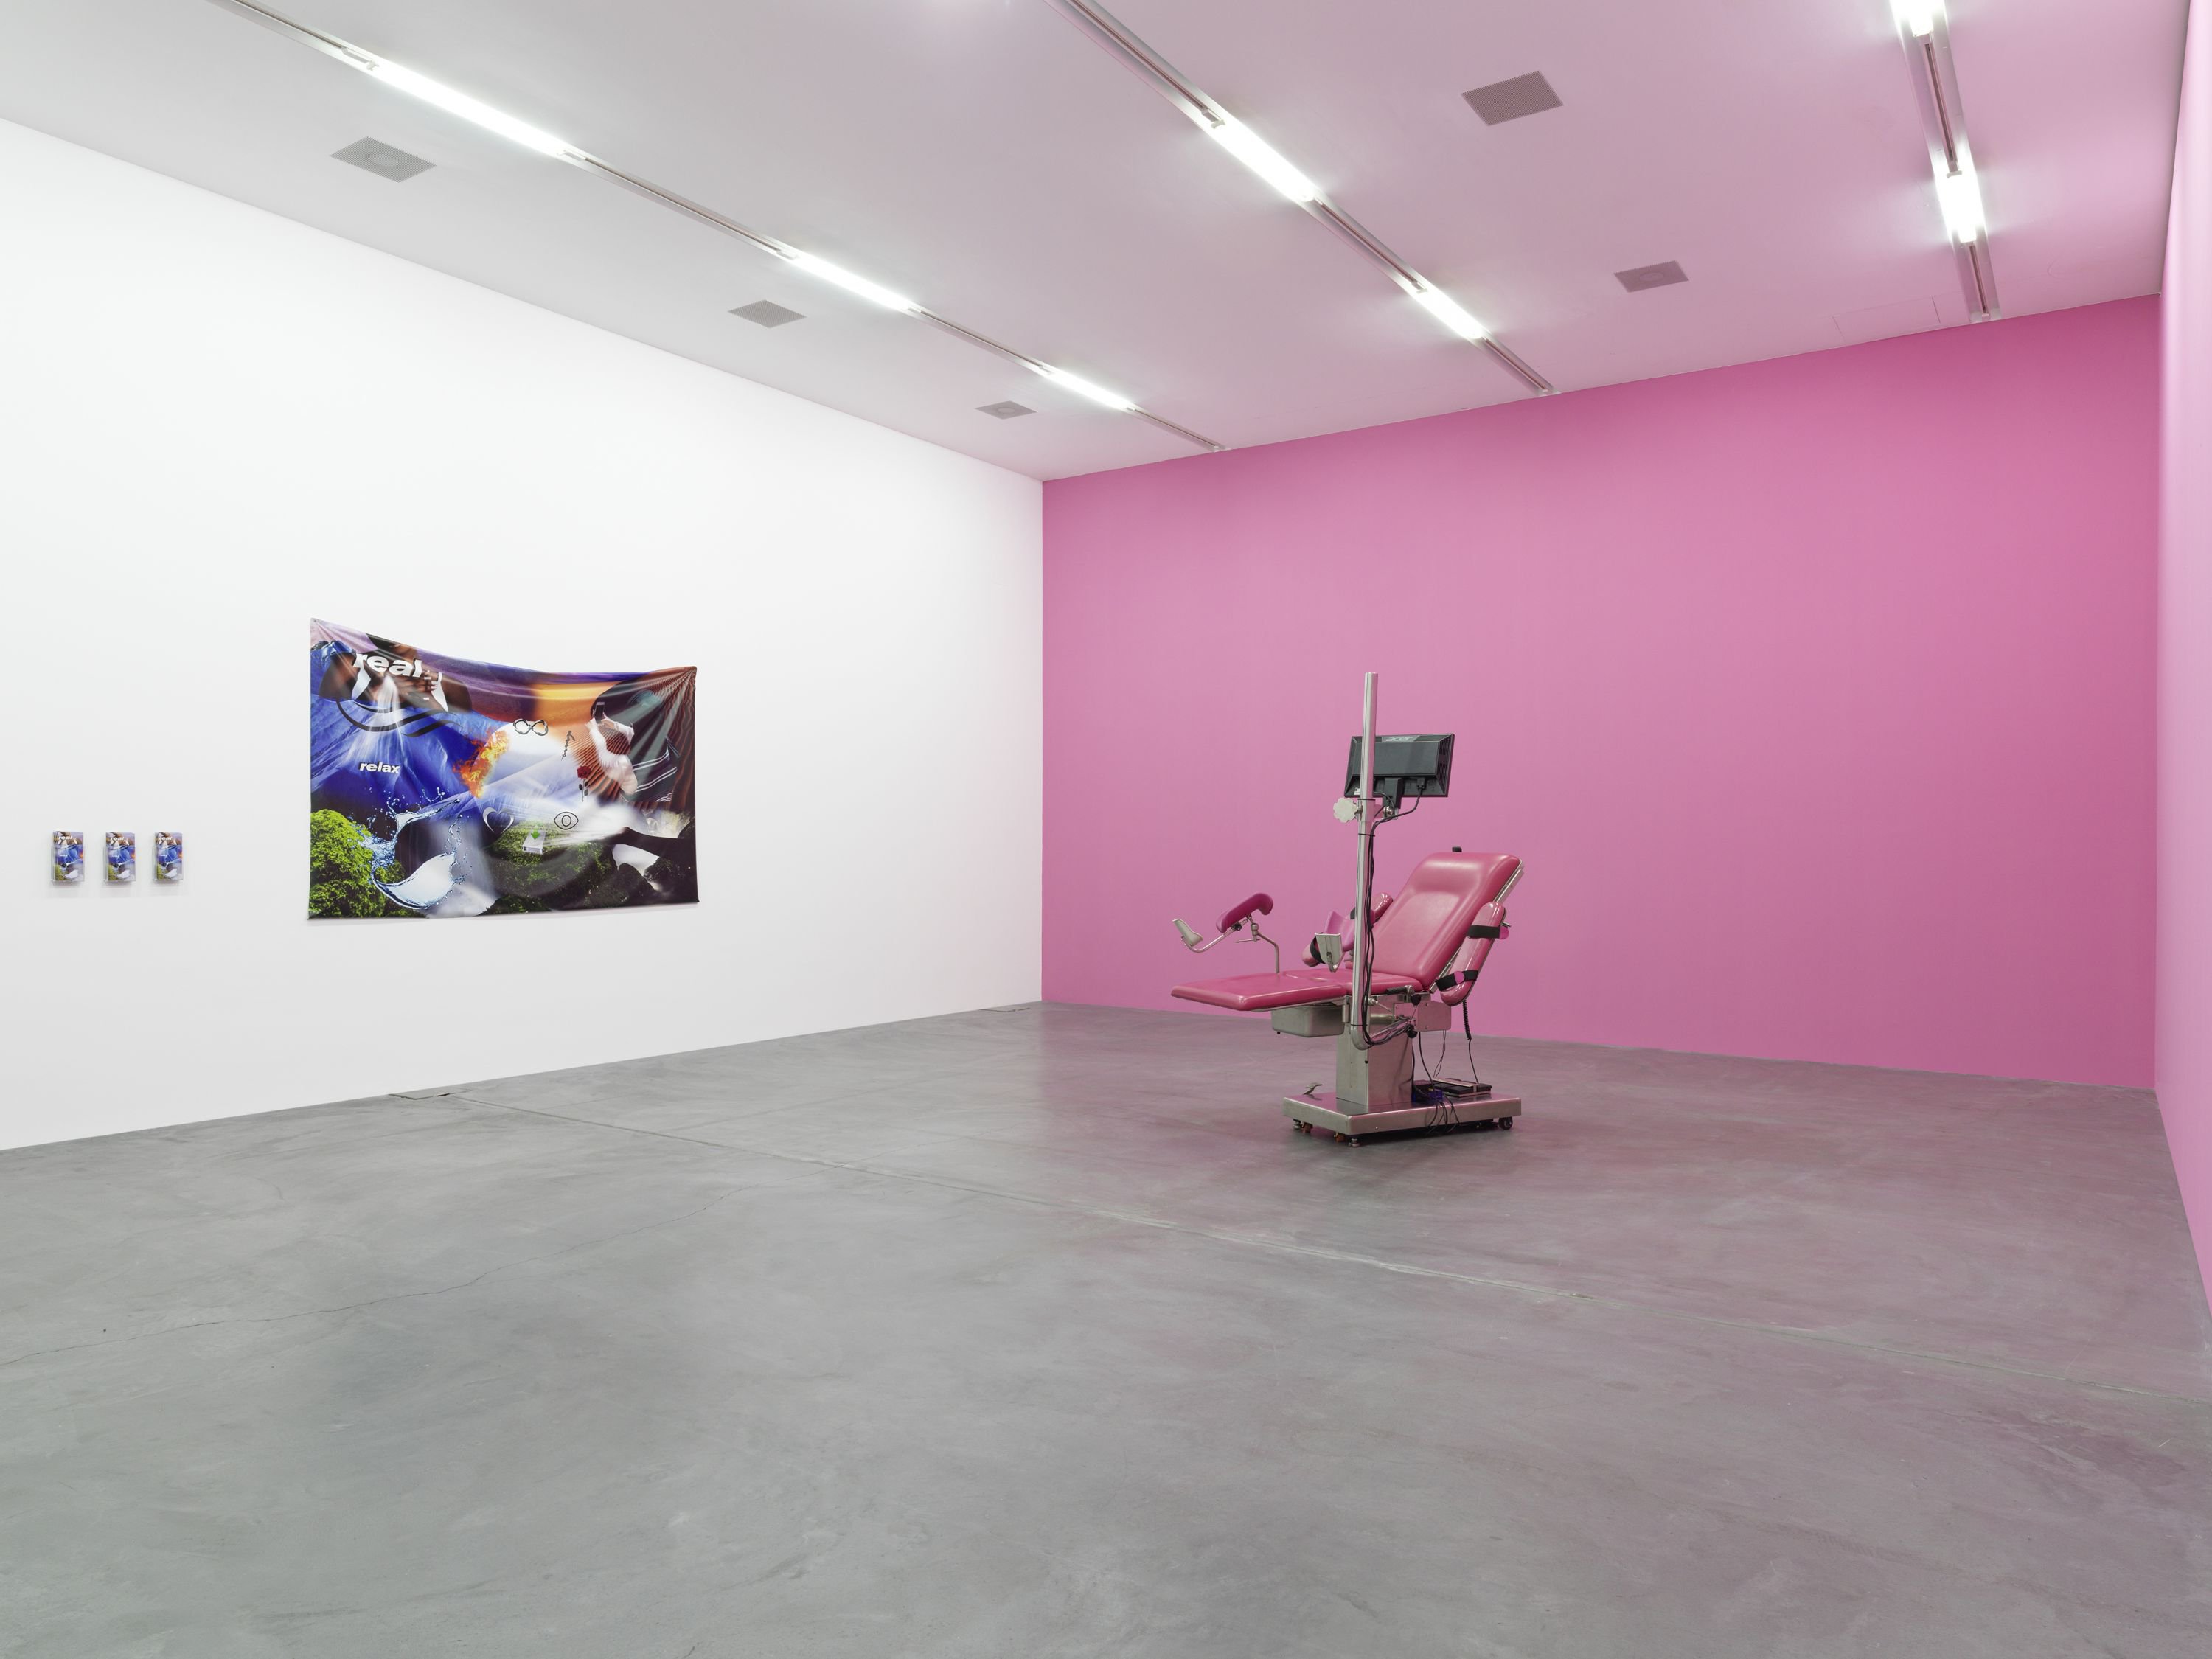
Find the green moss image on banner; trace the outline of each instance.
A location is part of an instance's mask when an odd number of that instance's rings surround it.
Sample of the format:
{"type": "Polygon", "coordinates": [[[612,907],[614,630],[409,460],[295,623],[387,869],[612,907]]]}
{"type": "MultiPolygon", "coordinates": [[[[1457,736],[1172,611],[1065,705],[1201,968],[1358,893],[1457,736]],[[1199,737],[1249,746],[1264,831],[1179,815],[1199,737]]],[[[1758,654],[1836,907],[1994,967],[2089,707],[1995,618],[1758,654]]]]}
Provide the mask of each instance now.
{"type": "Polygon", "coordinates": [[[375,878],[374,850],[364,831],[339,812],[325,809],[310,811],[309,918],[380,917],[408,914],[386,898],[375,878]]]}

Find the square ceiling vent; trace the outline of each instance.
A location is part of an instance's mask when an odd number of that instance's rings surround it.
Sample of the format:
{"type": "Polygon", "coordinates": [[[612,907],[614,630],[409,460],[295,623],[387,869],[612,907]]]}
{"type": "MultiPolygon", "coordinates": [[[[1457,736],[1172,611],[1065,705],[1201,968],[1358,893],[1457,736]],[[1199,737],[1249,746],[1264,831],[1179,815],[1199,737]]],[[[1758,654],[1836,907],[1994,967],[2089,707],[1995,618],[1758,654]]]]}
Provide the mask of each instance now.
{"type": "Polygon", "coordinates": [[[766,328],[775,328],[803,319],[805,314],[769,301],[763,300],[731,309],[731,313],[766,328]]]}
{"type": "Polygon", "coordinates": [[[1034,413],[1034,409],[1011,399],[979,406],[979,412],[982,412],[1001,420],[1007,420],[1034,413]]]}
{"type": "Polygon", "coordinates": [[[1615,272],[1616,278],[1626,290],[1633,293],[1686,282],[1686,276],[1679,261],[1669,261],[1615,272]]]}
{"type": "Polygon", "coordinates": [[[1486,125],[1494,125],[1561,106],[1563,102],[1540,72],[1532,72],[1468,90],[1462,96],[1486,125]]]}
{"type": "Polygon", "coordinates": [[[334,158],[393,181],[404,181],[431,168],[434,164],[380,141],[367,137],[333,153],[334,158]]]}

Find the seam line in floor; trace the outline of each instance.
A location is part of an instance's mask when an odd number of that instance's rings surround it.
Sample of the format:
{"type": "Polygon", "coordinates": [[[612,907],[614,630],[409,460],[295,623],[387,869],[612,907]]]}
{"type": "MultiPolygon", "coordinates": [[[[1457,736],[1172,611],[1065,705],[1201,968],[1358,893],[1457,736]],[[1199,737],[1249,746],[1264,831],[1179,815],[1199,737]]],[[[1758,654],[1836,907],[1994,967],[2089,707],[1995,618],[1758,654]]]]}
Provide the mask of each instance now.
{"type": "Polygon", "coordinates": [[[704,1140],[675,1132],[646,1128],[477,1097],[458,1091],[446,1097],[526,1115],[658,1139],[740,1156],[756,1156],[919,1184],[1073,1213],[1247,1248],[1496,1290],[1534,1298],[1569,1301],[1665,1320],[2052,1382],[2077,1388],[2212,1410],[2212,1398],[2145,1388],[1934,1351],[1863,1341],[1792,1328],[1699,1314],[1577,1291],[1408,1263],[1322,1246],[1303,1244],[945,1176],[819,1156],[704,1140]]]}

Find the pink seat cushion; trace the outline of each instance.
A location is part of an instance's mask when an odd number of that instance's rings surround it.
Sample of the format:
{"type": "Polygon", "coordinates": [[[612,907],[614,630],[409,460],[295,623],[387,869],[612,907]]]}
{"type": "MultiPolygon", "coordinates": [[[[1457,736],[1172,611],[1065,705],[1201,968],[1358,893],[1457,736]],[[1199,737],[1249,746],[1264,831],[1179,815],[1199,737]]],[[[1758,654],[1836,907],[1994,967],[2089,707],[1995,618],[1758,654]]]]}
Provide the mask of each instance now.
{"type": "MultiPolygon", "coordinates": [[[[1176,986],[1170,994],[1176,998],[1240,1012],[1262,1012],[1279,1007],[1331,1000],[1349,995],[1350,972],[1302,968],[1280,973],[1259,973],[1176,986]]],[[[1414,988],[1415,981],[1378,971],[1373,976],[1373,988],[1378,991],[1414,988]]]]}

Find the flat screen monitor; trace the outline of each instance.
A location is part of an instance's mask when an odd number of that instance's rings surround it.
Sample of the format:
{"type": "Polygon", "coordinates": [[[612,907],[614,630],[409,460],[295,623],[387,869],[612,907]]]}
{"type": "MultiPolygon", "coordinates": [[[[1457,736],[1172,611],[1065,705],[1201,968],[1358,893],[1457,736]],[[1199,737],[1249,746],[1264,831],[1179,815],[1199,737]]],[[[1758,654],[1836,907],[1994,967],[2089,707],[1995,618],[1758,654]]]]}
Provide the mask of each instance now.
{"type": "MultiPolygon", "coordinates": [[[[1455,734],[1377,735],[1374,779],[1376,796],[1393,801],[1409,797],[1428,796],[1443,797],[1449,794],[1455,734]]],[[[1360,784],[1362,739],[1356,735],[1352,738],[1344,793],[1348,797],[1356,795],[1360,784]]]]}

